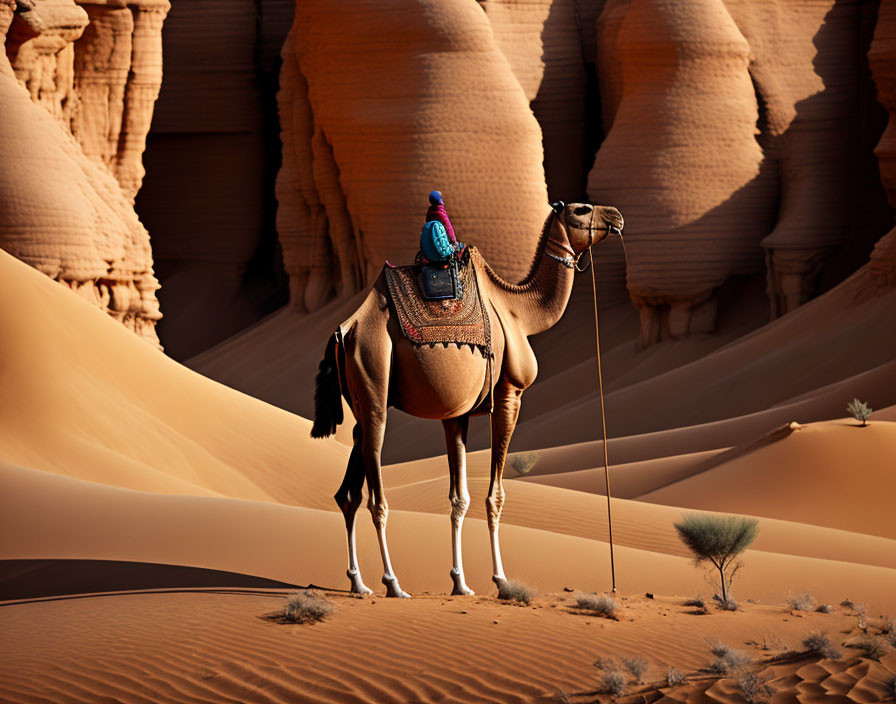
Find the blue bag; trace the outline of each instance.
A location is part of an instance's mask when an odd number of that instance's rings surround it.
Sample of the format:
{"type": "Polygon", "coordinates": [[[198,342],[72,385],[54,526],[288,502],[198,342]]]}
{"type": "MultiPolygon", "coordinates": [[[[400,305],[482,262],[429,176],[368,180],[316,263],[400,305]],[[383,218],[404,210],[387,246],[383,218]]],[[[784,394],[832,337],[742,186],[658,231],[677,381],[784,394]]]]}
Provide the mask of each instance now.
{"type": "Polygon", "coordinates": [[[425,258],[431,262],[441,262],[447,260],[454,253],[454,248],[442,223],[434,220],[426,223],[422,230],[420,241],[420,248],[425,258]]]}

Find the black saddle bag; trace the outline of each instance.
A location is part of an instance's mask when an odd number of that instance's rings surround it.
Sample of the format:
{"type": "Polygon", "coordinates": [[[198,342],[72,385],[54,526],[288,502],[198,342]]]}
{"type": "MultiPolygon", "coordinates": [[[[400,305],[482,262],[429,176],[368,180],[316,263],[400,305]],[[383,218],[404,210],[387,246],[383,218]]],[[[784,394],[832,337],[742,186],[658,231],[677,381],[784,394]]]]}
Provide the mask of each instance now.
{"type": "Polygon", "coordinates": [[[462,285],[460,280],[459,269],[460,264],[457,256],[452,256],[447,265],[439,266],[421,265],[420,272],[421,289],[424,298],[432,300],[461,299],[463,295],[462,285]]]}

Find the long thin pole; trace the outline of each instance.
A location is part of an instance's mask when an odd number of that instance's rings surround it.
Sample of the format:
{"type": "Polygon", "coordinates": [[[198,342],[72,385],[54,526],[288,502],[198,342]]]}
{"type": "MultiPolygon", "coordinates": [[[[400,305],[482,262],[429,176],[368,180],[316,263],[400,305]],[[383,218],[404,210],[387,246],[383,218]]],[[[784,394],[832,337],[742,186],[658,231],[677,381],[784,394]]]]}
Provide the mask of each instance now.
{"type": "Polygon", "coordinates": [[[597,356],[596,354],[601,408],[601,415],[606,488],[609,542],[612,588],[612,592],[616,593],[615,567],[611,509],[611,496],[609,474],[608,454],[604,396],[602,380],[601,358],[599,332],[598,311],[595,270],[595,264],[593,258],[593,245],[589,250],[591,277],[592,277],[597,356]]]}

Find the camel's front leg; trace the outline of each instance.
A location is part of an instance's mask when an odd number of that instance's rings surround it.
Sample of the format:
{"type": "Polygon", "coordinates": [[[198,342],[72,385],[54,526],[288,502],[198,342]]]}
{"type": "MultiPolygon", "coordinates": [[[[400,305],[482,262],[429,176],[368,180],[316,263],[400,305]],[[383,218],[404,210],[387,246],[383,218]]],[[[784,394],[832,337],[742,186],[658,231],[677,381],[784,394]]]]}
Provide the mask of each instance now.
{"type": "Polygon", "coordinates": [[[470,499],[467,484],[465,449],[469,422],[469,416],[464,416],[443,421],[449,466],[449,499],[451,506],[451,519],[453,566],[450,574],[454,583],[452,595],[471,595],[475,593],[465,583],[462,559],[462,528],[463,520],[468,508],[470,499]]]}
{"type": "Polygon", "coordinates": [[[491,448],[491,471],[489,491],[486,500],[487,517],[490,535],[493,561],[493,580],[499,587],[506,579],[501,558],[498,531],[505,495],[503,484],[503,470],[507,452],[518,417],[521,401],[522,390],[502,381],[495,388],[495,405],[491,420],[492,443],[491,448]]]}

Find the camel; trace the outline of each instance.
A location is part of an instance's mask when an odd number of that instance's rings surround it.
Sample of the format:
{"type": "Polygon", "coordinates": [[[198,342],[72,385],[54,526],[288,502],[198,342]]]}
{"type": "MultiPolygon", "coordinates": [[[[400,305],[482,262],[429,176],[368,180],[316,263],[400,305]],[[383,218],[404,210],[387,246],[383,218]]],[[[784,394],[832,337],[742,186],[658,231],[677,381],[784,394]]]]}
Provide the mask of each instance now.
{"type": "Polygon", "coordinates": [[[505,460],[520,408],[522,393],[536,380],[537,360],[527,338],[551,328],[563,315],[571,294],[575,267],[583,253],[611,232],[621,233],[624,219],[616,208],[559,202],[552,205],[541,234],[529,272],[519,284],[505,283],[490,267],[475,247],[470,256],[491,333],[493,355],[489,358],[459,345],[417,346],[404,337],[390,303],[385,277],[382,272],[363,303],[330,337],[318,371],[313,437],[327,437],[342,420],[342,397],[354,414],[353,446],[342,483],[334,497],[344,515],[348,546],[348,571],[352,593],[372,594],[361,578],[356,552],[355,521],[365,479],[368,485],[368,505],[378,537],[384,569],[383,581],[389,597],[410,597],[400,586],[391,563],[386,538],[388,510],[381,475],[381,451],[386,427],[387,407],[392,405],[416,417],[443,421],[449,468],[449,493],[453,564],[450,574],[453,581],[452,594],[473,595],[465,581],[461,545],[462,524],[469,505],[465,458],[469,416],[491,412],[491,472],[486,507],[493,565],[493,580],[500,590],[506,581],[499,544],[498,529],[505,498],[502,479],[505,460]]]}

